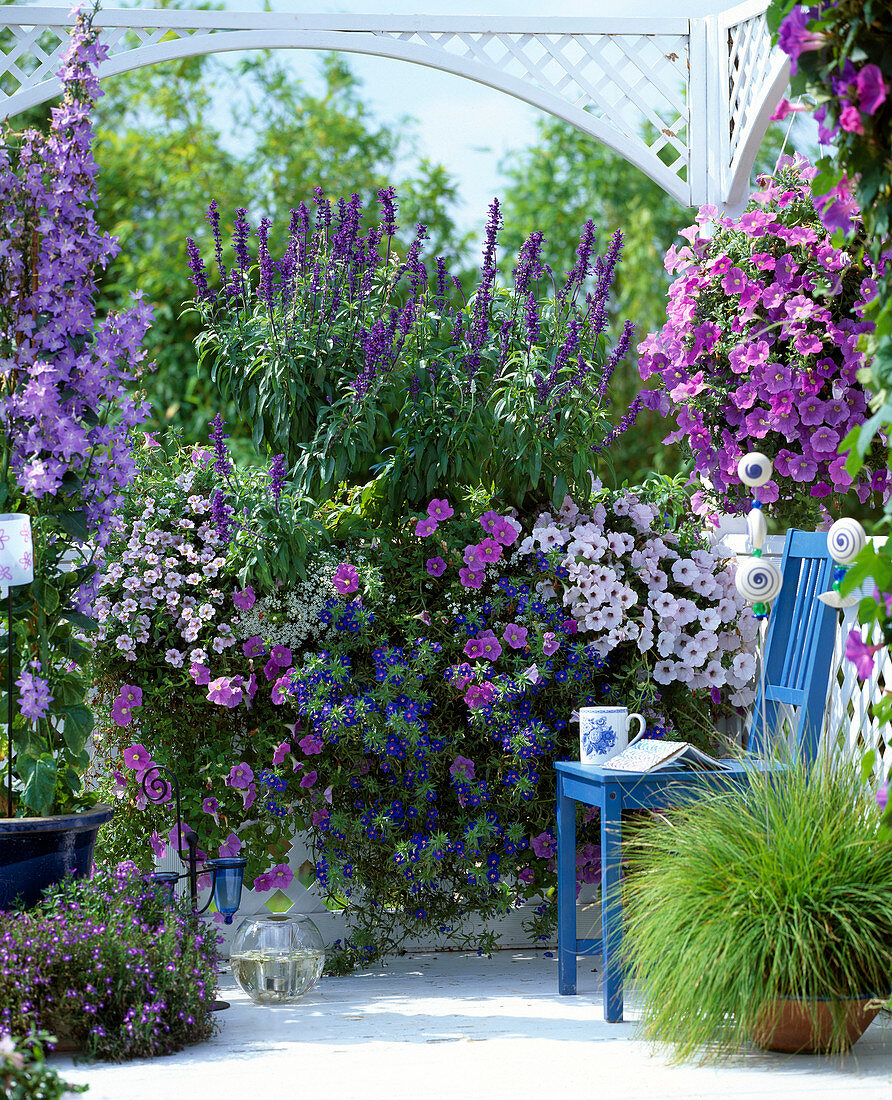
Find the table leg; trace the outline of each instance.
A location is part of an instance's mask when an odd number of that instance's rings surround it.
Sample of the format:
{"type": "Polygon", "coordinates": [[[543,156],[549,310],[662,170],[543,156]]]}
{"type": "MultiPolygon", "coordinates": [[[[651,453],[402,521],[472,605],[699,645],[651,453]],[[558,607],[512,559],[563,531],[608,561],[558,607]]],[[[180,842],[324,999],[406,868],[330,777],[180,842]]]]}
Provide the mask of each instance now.
{"type": "Polygon", "coordinates": [[[576,894],[575,888],[576,848],[575,821],[575,802],[563,794],[563,777],[559,772],[557,782],[557,880],[558,926],[558,974],[559,994],[570,995],[577,993],[576,894]]]}
{"type": "Polygon", "coordinates": [[[623,1017],[622,926],[622,916],[620,892],[621,846],[621,799],[618,791],[608,786],[601,807],[601,845],[602,967],[604,987],[604,1009],[606,1022],[621,1022],[623,1017]]]}

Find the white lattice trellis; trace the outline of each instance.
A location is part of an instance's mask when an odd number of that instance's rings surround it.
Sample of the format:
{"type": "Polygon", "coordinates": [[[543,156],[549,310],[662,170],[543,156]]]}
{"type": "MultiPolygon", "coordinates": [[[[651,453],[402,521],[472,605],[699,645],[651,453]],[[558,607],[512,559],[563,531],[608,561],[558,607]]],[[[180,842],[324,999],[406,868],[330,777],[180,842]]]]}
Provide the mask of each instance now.
{"type": "MultiPolygon", "coordinates": [[[[360,15],[309,15],[181,10],[106,9],[96,14],[95,23],[110,53],[98,70],[102,77],[162,61],[208,53],[265,48],[337,50],[389,57],[451,72],[511,94],[565,120],[619,152],[684,205],[739,203],[770,114],[786,82],[787,59],[772,52],[764,17],[767,0],[750,0],[725,12],[695,18],[665,13],[666,4],[634,4],[626,16],[581,18],[539,18],[360,15]]],[[[6,7],[0,15],[0,117],[8,117],[59,93],[58,70],[71,17],[64,8],[6,7]]]]}

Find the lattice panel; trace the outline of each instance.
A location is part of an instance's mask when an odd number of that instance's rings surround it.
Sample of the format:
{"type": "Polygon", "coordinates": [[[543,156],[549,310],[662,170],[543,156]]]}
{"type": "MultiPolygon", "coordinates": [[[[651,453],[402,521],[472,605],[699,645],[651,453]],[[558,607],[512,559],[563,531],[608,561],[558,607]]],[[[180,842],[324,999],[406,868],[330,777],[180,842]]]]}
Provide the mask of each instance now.
{"type": "Polygon", "coordinates": [[[515,78],[561,98],[572,107],[591,114],[616,128],[626,139],[645,143],[654,154],[668,146],[672,151],[666,163],[677,173],[687,165],[687,109],[688,43],[687,36],[658,35],[576,35],[433,32],[389,32],[381,36],[444,53],[515,78]]]}
{"type": "Polygon", "coordinates": [[[828,714],[827,744],[829,748],[834,748],[857,760],[870,748],[877,751],[875,774],[877,780],[887,777],[892,769],[892,732],[887,728],[883,728],[872,715],[872,704],[880,699],[886,689],[892,690],[892,659],[886,648],[876,654],[873,674],[864,681],[857,679],[854,665],[845,658],[845,642],[850,630],[857,627],[857,607],[847,609],[836,639],[828,714]]]}
{"type": "Polygon", "coordinates": [[[764,85],[769,75],[773,51],[767,24],[762,15],[739,23],[729,28],[727,34],[727,42],[729,62],[729,85],[730,163],[734,161],[739,142],[753,116],[757,113],[762,105],[764,85]]]}
{"type": "Polygon", "coordinates": [[[13,26],[4,29],[0,36],[0,90],[10,96],[21,90],[30,88],[52,78],[58,69],[67,41],[67,28],[63,26],[39,27],[25,27],[13,26]]]}

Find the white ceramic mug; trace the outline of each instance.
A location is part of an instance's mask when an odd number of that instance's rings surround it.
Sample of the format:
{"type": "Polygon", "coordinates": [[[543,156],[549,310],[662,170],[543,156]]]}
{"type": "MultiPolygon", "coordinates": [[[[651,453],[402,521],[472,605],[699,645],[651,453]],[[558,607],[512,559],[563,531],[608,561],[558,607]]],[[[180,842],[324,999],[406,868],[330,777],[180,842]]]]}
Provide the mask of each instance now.
{"type": "Polygon", "coordinates": [[[646,726],[645,719],[638,713],[629,713],[628,708],[616,706],[593,706],[581,708],[579,712],[580,738],[580,759],[581,763],[600,764],[622,752],[629,744],[633,744],[644,735],[646,726]],[[638,720],[639,732],[629,741],[629,729],[633,720],[638,720]]]}

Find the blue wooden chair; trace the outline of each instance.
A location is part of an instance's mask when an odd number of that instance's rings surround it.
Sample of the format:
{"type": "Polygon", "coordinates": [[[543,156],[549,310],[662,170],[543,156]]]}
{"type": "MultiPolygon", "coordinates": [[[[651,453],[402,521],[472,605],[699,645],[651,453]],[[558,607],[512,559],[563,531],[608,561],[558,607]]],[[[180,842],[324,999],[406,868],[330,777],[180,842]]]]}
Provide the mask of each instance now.
{"type": "Polygon", "coordinates": [[[826,534],[789,531],[782,559],[783,586],[771,610],[764,652],[763,667],[746,749],[752,760],[734,761],[730,769],[715,774],[675,766],[644,774],[623,773],[578,762],[557,762],[558,976],[560,994],[576,994],[577,955],[602,954],[605,1018],[609,1023],[623,1020],[622,923],[620,888],[622,811],[669,807],[695,796],[704,781],[714,777],[720,782],[746,782],[748,768],[768,766],[757,757],[780,728],[785,715],[789,717],[796,751],[810,761],[816,756],[824,717],[836,627],[836,612],[815,597],[830,588],[833,561],[828,552],[826,534]],[[601,849],[601,940],[576,939],[576,802],[600,809],[601,849]]]}

